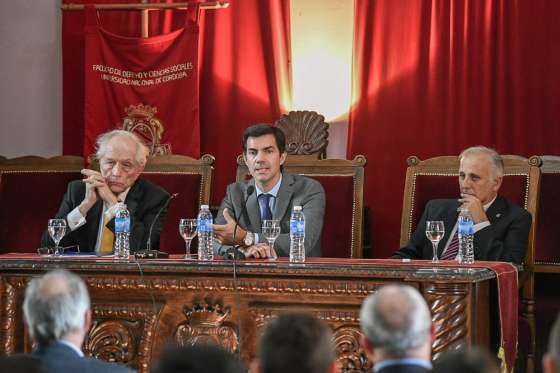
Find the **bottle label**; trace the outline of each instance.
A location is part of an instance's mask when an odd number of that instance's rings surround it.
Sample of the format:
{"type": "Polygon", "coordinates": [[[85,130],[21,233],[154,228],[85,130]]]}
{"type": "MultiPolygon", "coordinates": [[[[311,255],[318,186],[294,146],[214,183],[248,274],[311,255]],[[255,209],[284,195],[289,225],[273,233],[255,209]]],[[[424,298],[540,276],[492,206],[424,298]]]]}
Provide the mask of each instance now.
{"type": "Polygon", "coordinates": [[[290,223],[290,230],[292,234],[304,235],[305,231],[305,221],[291,220],[290,223]]]}
{"type": "Polygon", "coordinates": [[[126,233],[130,232],[130,219],[128,218],[115,218],[115,232],[118,233],[126,233]]]}
{"type": "Polygon", "coordinates": [[[212,232],[212,219],[208,219],[200,218],[202,219],[198,219],[198,231],[201,232],[212,232]]]}
{"type": "Polygon", "coordinates": [[[460,219],[459,222],[458,226],[459,234],[472,235],[474,234],[474,225],[472,220],[468,219],[460,219]]]}

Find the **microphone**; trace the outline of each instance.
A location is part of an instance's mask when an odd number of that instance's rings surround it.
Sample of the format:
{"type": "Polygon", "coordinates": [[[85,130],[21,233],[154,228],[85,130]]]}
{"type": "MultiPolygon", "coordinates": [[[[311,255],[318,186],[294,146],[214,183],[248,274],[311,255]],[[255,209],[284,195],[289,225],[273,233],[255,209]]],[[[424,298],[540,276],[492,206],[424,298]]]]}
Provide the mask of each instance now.
{"type": "Polygon", "coordinates": [[[168,254],[160,251],[151,249],[151,238],[153,229],[156,222],[161,214],[163,210],[167,208],[171,200],[177,197],[180,193],[174,193],[169,196],[164,204],[157,213],[150,226],[148,237],[145,250],[140,250],[135,253],[135,257],[145,259],[154,259],[160,257],[168,257],[168,254]]]}
{"type": "MultiPolygon", "coordinates": [[[[250,196],[254,193],[255,189],[253,185],[247,187],[246,193],[246,197],[244,202],[243,207],[239,215],[236,216],[236,221],[233,232],[233,238],[235,241],[236,232],[239,224],[239,220],[247,208],[247,203],[250,196]]],[[[240,251],[238,247],[234,246],[227,249],[225,255],[224,253],[224,258],[229,260],[244,259],[246,258],[244,254],[240,251]]]]}

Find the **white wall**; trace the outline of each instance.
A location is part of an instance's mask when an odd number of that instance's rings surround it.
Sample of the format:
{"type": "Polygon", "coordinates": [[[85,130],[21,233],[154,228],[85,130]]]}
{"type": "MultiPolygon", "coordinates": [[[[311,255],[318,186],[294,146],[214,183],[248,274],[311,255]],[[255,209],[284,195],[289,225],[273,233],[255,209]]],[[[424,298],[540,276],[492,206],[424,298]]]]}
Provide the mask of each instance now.
{"type": "Polygon", "coordinates": [[[61,73],[61,19],[60,0],[13,0],[1,2],[0,17],[0,155],[11,157],[32,154],[46,156],[58,155],[62,153],[62,96],[61,73]]]}
{"type": "Polygon", "coordinates": [[[327,157],[332,158],[346,158],[346,151],[348,120],[348,114],[351,98],[351,77],[354,10],[354,2],[350,0],[291,0],[291,36],[293,87],[293,110],[313,110],[324,115],[329,125],[329,144],[327,148],[327,157]]]}

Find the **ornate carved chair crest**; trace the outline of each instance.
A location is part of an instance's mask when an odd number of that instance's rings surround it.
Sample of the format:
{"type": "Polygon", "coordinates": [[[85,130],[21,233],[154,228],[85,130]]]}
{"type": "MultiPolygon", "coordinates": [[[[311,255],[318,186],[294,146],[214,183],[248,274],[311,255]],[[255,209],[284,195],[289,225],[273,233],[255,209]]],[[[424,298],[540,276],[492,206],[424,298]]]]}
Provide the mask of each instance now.
{"type": "Polygon", "coordinates": [[[328,143],[328,129],[329,125],[325,121],[324,116],[312,111],[292,111],[287,114],[282,115],[282,117],[275,122],[275,125],[282,129],[286,137],[286,149],[289,155],[304,155],[313,156],[321,159],[326,158],[326,150],[328,143]]]}

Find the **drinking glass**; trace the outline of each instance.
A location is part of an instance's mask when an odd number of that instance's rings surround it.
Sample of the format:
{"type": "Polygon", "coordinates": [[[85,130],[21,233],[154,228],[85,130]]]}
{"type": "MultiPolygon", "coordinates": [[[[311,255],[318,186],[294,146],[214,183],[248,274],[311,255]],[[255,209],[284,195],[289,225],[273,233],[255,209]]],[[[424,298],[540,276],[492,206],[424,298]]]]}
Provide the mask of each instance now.
{"type": "Polygon", "coordinates": [[[60,241],[64,237],[67,227],[65,219],[49,219],[48,224],[48,230],[49,234],[55,243],[55,247],[54,251],[53,256],[58,256],[62,254],[60,251],[59,246],[60,241]]]}
{"type": "Polygon", "coordinates": [[[279,220],[263,220],[262,227],[262,233],[268,242],[272,250],[274,250],[274,244],[280,233],[280,224],[279,220]]]}
{"type": "Polygon", "coordinates": [[[437,248],[438,244],[444,236],[444,225],[443,221],[426,221],[426,234],[427,238],[431,241],[433,248],[433,257],[432,262],[437,264],[438,260],[437,253],[437,248]]]}
{"type": "Polygon", "coordinates": [[[186,253],[183,259],[191,259],[190,248],[192,240],[196,235],[197,231],[197,219],[180,219],[179,228],[179,232],[181,236],[185,241],[186,249],[186,253]]]}

